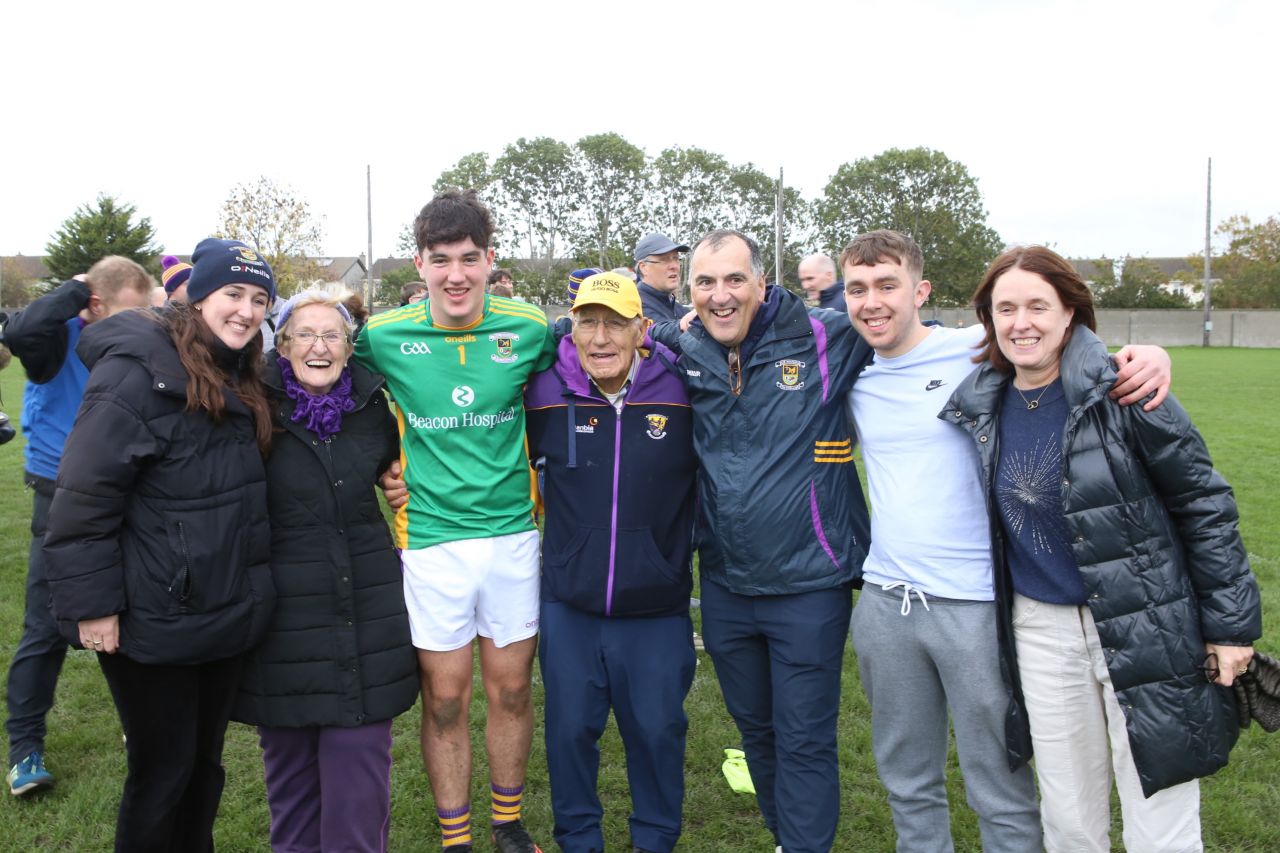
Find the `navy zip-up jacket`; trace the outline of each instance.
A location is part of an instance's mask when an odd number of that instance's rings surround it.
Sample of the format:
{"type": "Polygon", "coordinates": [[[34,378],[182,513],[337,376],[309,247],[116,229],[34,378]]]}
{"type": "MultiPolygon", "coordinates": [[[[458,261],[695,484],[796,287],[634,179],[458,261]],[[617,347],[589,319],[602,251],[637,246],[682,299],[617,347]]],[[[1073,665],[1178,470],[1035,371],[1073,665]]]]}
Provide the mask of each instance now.
{"type": "Polygon", "coordinates": [[[853,460],[853,437],[845,402],[851,385],[871,357],[871,348],[857,336],[847,316],[821,309],[807,309],[799,296],[771,285],[743,351],[740,386],[735,394],[724,349],[697,320],[682,334],[669,327],[655,327],[654,336],[679,348],[678,366],[693,408],[695,445],[701,465],[699,529],[700,578],[713,581],[740,595],[783,595],[858,584],[869,541],[869,519],[853,460]]]}
{"type": "Polygon", "coordinates": [[[691,567],[695,513],[697,462],[693,450],[692,417],[683,385],[674,372],[672,353],[660,345],[635,355],[641,360],[620,414],[592,384],[581,365],[571,336],[560,341],[558,359],[553,367],[534,376],[524,394],[530,458],[540,467],[546,521],[543,540],[542,599],[566,604],[590,613],[615,617],[657,616],[687,612],[692,583],[691,567]]]}

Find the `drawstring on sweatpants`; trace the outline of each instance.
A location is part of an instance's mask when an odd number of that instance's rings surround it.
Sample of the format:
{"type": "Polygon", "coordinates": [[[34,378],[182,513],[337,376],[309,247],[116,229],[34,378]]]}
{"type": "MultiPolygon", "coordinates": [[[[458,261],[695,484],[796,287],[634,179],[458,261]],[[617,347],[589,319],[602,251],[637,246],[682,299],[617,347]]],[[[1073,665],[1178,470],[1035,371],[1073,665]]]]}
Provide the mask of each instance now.
{"type": "Polygon", "coordinates": [[[923,606],[928,612],[930,609],[923,591],[913,586],[908,582],[902,581],[895,581],[888,584],[883,585],[882,588],[886,593],[902,587],[903,595],[902,605],[900,611],[901,615],[906,616],[910,614],[912,605],[911,600],[911,594],[914,592],[923,606]]]}

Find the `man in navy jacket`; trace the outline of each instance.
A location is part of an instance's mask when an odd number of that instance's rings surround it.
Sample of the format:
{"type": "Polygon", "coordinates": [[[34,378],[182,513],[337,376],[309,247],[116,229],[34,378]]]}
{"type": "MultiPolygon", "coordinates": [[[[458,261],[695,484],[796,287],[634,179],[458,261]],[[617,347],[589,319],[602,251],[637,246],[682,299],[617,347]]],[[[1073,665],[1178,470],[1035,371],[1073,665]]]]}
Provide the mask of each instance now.
{"type": "Polygon", "coordinates": [[[868,517],[853,462],[852,434],[842,400],[872,350],[857,337],[846,315],[806,307],[798,296],[766,283],[759,245],[741,232],[720,229],[705,236],[692,247],[689,278],[697,318],[682,335],[676,324],[655,328],[654,336],[680,351],[679,367],[693,410],[694,442],[700,463],[699,567],[703,633],[729,710],[738,726],[764,820],[786,853],[823,853],[831,848],[840,811],[836,729],[844,647],[852,605],[851,588],[859,577],[869,538],[868,517]]]}
{"type": "Polygon", "coordinates": [[[632,800],[631,837],[636,850],[668,853],[680,835],[687,719],[682,705],[693,679],[695,665],[689,603],[697,463],[693,452],[692,415],[670,351],[658,344],[644,350],[646,325],[636,284],[619,274],[601,273],[583,280],[573,308],[573,333],[560,341],[558,362],[532,379],[525,396],[530,457],[537,465],[546,516],[543,556],[540,662],[545,688],[545,731],[556,840],[566,853],[603,850],[602,811],[596,789],[599,754],[597,745],[612,706],[625,747],[632,800]]]}

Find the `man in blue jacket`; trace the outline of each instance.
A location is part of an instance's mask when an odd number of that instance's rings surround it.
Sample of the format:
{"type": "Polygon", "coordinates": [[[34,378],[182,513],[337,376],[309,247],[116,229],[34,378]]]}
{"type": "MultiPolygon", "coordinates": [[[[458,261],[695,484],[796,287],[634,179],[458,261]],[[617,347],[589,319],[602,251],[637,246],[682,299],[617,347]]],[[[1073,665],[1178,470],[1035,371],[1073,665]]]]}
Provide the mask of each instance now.
{"type": "Polygon", "coordinates": [[[67,646],[52,615],[42,547],[54,485],[64,445],[82,399],[88,372],[74,351],[83,327],[125,309],[147,305],[155,281],[142,267],[128,259],[114,255],[95,263],[88,273],[66,282],[13,317],[5,328],[5,342],[24,365],[29,380],[24,393],[22,429],[26,438],[24,483],[34,494],[23,634],[9,668],[7,685],[9,752],[8,784],[15,796],[53,785],[53,776],[44,766],[45,719],[52,705],[67,646]]]}
{"type": "Polygon", "coordinates": [[[851,610],[851,588],[859,575],[869,539],[868,518],[853,461],[852,438],[843,400],[871,349],[857,337],[846,315],[806,307],[800,298],[766,282],[758,244],[740,232],[719,229],[703,237],[692,249],[689,277],[697,318],[683,334],[675,324],[655,329],[657,338],[680,351],[679,367],[693,408],[694,444],[700,462],[698,531],[703,632],[727,705],[739,729],[764,820],[786,853],[821,853],[832,847],[840,798],[836,735],[842,661],[851,610]]]}
{"type": "Polygon", "coordinates": [[[688,609],[697,466],[693,450],[693,418],[670,351],[660,345],[643,349],[646,325],[635,283],[616,273],[599,273],[582,281],[572,312],[573,333],[560,341],[557,363],[531,380],[525,395],[530,456],[538,467],[546,516],[542,568],[540,664],[544,682],[546,747],[557,841],[565,853],[603,851],[602,811],[596,788],[600,738],[612,707],[626,750],[632,800],[631,839],[637,851],[671,852],[680,836],[687,718],[682,705],[693,680],[695,663],[688,609]]]}
{"type": "Polygon", "coordinates": [[[635,267],[638,279],[638,289],[646,318],[655,323],[680,319],[689,309],[679,302],[676,295],[679,290],[682,254],[689,251],[688,246],[677,243],[661,233],[652,232],[645,235],[638,241],[634,250],[635,267]]]}

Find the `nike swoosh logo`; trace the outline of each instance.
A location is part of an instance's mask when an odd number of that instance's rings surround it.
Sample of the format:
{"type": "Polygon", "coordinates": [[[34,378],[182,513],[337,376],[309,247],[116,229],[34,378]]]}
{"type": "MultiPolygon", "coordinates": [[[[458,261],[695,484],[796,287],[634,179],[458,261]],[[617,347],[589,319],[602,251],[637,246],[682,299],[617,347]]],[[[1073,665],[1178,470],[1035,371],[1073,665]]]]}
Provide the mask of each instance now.
{"type": "Polygon", "coordinates": [[[934,379],[929,382],[926,387],[925,391],[931,391],[936,389],[946,384],[941,380],[934,379]]]}

